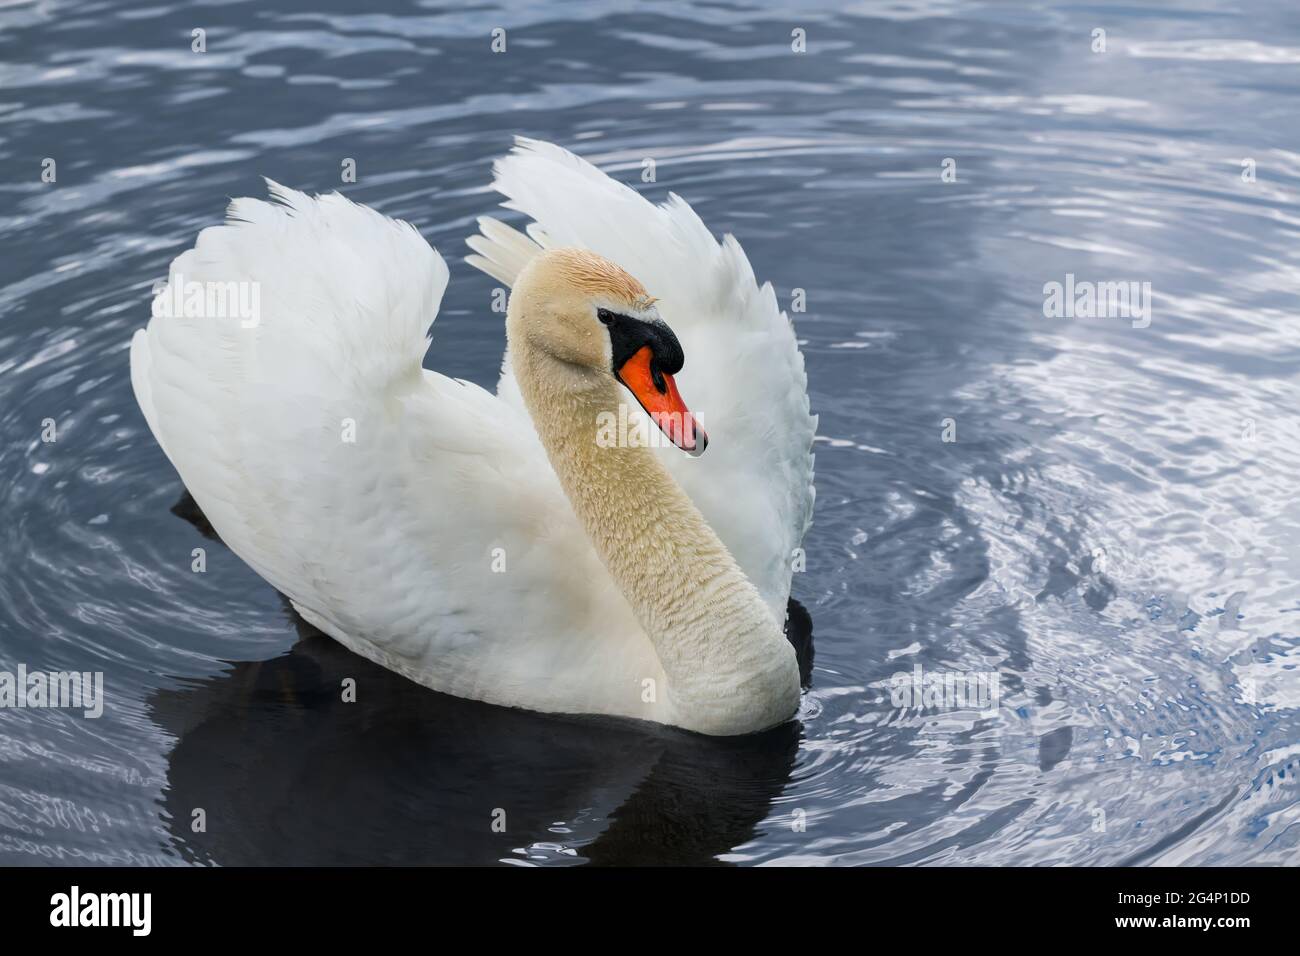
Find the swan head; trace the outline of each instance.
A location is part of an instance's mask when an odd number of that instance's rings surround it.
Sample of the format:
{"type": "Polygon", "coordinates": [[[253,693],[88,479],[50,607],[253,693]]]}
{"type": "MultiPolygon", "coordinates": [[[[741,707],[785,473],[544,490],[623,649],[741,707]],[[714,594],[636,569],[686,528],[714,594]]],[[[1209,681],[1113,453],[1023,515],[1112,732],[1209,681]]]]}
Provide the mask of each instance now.
{"type": "Polygon", "coordinates": [[[531,260],[515,282],[508,309],[507,332],[510,342],[524,341],[532,352],[547,355],[563,368],[553,370],[554,375],[570,374],[565,387],[614,382],[626,390],[673,443],[694,456],[703,453],[708,440],[682,399],[673,377],[684,365],[685,355],[672,329],[661,319],[653,298],[637,279],[610,261],[585,249],[559,248],[545,251],[531,260]]]}

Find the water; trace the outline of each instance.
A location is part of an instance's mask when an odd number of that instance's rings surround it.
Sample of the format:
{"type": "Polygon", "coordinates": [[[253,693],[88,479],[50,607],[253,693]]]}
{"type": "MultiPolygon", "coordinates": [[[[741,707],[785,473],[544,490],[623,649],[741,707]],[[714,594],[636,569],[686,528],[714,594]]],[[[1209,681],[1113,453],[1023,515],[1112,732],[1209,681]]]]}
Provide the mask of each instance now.
{"type": "Polygon", "coordinates": [[[968,2],[803,5],[796,15],[752,4],[678,3],[627,14],[623,4],[423,5],[359,15],[347,3],[277,14],[253,2],[190,6],[117,2],[0,4],[0,668],[103,670],[107,711],[96,721],[65,710],[0,710],[0,863],[619,862],[1079,864],[1295,862],[1300,834],[1300,684],[1296,669],[1300,585],[1300,326],[1300,156],[1294,148],[1300,13],[1277,3],[989,6],[968,2]],[[812,617],[816,663],[799,722],[750,739],[720,742],[616,721],[542,717],[443,698],[366,665],[295,619],[275,591],[173,509],[184,490],[137,413],[127,378],[127,344],[168,264],[234,195],[262,194],[261,174],[305,189],[337,189],[344,158],[358,165],[347,195],[412,222],[454,262],[429,366],[491,386],[504,336],[488,305],[492,282],[458,262],[475,216],[492,210],[488,166],[517,132],[564,143],[656,199],[678,191],[717,232],[734,231],[787,307],[803,288],[808,309],[795,315],[819,420],[817,517],[793,591],[812,617]],[[1045,317],[1043,285],[1085,280],[1150,282],[1151,320],[1045,317]],[[997,711],[893,706],[893,674],[997,673],[997,711]],[[356,676],[365,692],[354,706],[337,700],[341,676],[356,676]],[[190,571],[192,549],[208,548],[207,573],[190,571]],[[489,52],[495,26],[507,28],[507,53],[489,52]],[[190,52],[193,28],[207,29],[207,54],[190,52]],[[40,182],[43,158],[57,160],[57,183],[40,182]],[[657,159],[657,182],[639,181],[645,156],[657,159]],[[791,52],[793,28],[807,30],[808,53],[791,52]],[[56,421],[57,442],[41,442],[43,420],[56,421]]]}

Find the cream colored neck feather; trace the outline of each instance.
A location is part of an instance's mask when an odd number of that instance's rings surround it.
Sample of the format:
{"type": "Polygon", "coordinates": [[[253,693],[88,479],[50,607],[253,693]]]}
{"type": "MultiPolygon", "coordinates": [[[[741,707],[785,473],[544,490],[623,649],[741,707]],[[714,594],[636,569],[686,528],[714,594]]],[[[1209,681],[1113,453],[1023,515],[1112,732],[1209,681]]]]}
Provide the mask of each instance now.
{"type": "Polygon", "coordinates": [[[510,353],[517,382],[556,473],[592,543],[653,644],[670,686],[662,690],[670,705],[667,722],[709,734],[739,734],[765,729],[793,716],[799,701],[799,676],[793,649],[757,592],[707,522],[648,447],[598,447],[597,416],[635,401],[611,376],[561,362],[523,339],[511,342],[510,353]]]}

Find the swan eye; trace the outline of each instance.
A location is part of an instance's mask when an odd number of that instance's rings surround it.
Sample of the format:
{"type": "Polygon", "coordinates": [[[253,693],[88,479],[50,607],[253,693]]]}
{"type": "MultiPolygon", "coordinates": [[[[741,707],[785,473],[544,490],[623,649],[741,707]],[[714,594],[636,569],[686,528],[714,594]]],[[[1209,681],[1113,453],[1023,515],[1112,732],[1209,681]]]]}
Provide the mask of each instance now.
{"type": "Polygon", "coordinates": [[[613,313],[606,309],[601,308],[597,312],[597,316],[600,322],[608,326],[612,322],[614,317],[613,313]]]}

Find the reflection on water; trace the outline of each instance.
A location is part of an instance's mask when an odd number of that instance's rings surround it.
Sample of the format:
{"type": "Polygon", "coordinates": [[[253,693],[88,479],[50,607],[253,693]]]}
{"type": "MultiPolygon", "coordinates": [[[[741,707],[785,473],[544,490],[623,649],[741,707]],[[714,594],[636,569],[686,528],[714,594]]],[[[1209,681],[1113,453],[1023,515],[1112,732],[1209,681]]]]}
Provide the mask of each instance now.
{"type": "MultiPolygon", "coordinates": [[[[540,715],[467,701],[428,690],[348,652],[282,602],[300,638],[287,654],[270,660],[237,662],[229,672],[179,689],[160,690],[149,703],[150,717],[178,740],[170,755],[163,811],[177,852],[189,863],[229,865],[419,864],[432,860],[456,864],[564,862],[623,865],[711,865],[720,855],[753,838],[794,768],[801,730],[796,722],[738,740],[722,740],[625,719],[540,715]]],[[[787,630],[806,678],[810,673],[814,646],[808,611],[792,600],[787,630]]],[[[172,508],[210,540],[219,540],[188,492],[172,508]]],[[[789,827],[801,826],[801,817],[789,815],[789,827]]]]}
{"type": "Polygon", "coordinates": [[[163,811],[177,853],[186,861],[207,864],[293,864],[562,862],[609,864],[705,864],[754,838],[794,767],[801,732],[795,723],[733,743],[616,720],[546,717],[436,695],[351,655],[322,634],[307,634],[288,654],[265,662],[239,662],[229,673],[183,690],[160,691],[151,703],[151,716],[179,739],[170,757],[163,811]],[[343,680],[356,680],[356,703],[342,703],[343,680]],[[198,808],[204,832],[195,832],[198,808]]]}
{"type": "Polygon", "coordinates": [[[330,0],[287,14],[248,4],[202,7],[90,2],[0,4],[0,239],[0,666],[103,671],[107,705],[97,722],[57,710],[0,710],[0,862],[574,862],[663,861],[1024,864],[1292,862],[1297,849],[1300,681],[1295,667],[1300,586],[1300,335],[1295,306],[1300,270],[1300,156],[1294,147],[1300,26],[1283,4],[1153,6],[910,2],[883,6],[667,3],[630,13],[619,3],[464,7],[431,2],[379,14],[330,0]],[[748,741],[715,742],[632,723],[528,715],[438,697],[379,671],[302,628],[270,589],[176,505],[181,486],[135,410],[126,374],[128,336],[147,319],[150,287],[232,195],[261,194],[261,174],[305,189],[335,189],[417,225],[453,268],[427,365],[491,386],[504,340],[489,281],[456,263],[475,216],[491,211],[488,168],[517,132],[565,143],[656,200],[679,192],[717,232],[733,231],[797,323],[819,422],[817,514],[794,592],[816,623],[817,649],[799,722],[748,741]],[[1047,317],[1043,288],[1068,279],[1151,284],[1151,325],[1112,316],[1047,317]],[[998,707],[896,706],[893,680],[918,668],[937,675],[997,674],[998,707]],[[507,29],[508,53],[490,52],[492,27],[507,29]],[[807,30],[808,53],[790,51],[793,28],[807,30]],[[339,698],[344,677],[358,681],[355,705],[339,698]],[[194,28],[207,29],[207,54],[191,52],[194,28]],[[357,161],[357,183],[339,182],[347,158],[357,161]],[[207,548],[205,573],[190,570],[196,547],[207,548]]]}

